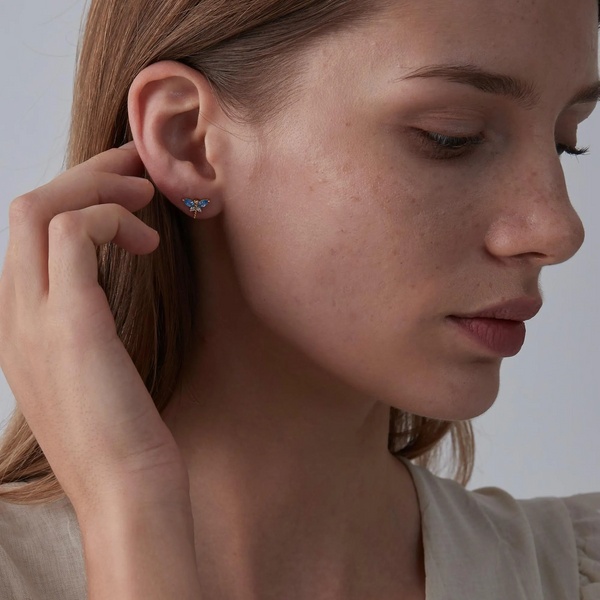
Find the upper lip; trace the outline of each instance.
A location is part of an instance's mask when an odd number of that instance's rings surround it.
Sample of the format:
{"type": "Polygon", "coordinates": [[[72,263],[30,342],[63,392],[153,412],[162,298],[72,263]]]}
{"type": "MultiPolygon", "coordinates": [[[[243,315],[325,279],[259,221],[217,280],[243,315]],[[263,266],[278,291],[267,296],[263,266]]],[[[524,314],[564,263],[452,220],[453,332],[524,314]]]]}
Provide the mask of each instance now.
{"type": "Polygon", "coordinates": [[[461,318],[492,318],[505,320],[522,321],[526,321],[532,319],[541,310],[543,303],[542,299],[538,297],[534,298],[526,297],[516,298],[487,308],[477,312],[453,316],[461,318]]]}

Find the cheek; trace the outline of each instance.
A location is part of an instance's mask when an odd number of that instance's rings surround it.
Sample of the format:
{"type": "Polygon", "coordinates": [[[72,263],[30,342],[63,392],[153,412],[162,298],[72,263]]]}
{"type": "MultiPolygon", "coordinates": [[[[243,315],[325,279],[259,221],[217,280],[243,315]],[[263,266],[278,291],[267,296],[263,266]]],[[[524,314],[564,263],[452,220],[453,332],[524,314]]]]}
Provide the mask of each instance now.
{"type": "Polygon", "coordinates": [[[433,274],[442,270],[446,259],[445,220],[427,209],[427,198],[419,198],[398,187],[397,181],[366,166],[353,169],[351,157],[341,164],[327,164],[325,159],[316,157],[296,169],[279,169],[274,177],[263,177],[260,189],[253,188],[254,198],[247,203],[253,207],[236,216],[238,224],[230,236],[239,244],[236,254],[248,297],[254,305],[264,303],[264,314],[282,313],[282,323],[291,325],[295,318],[304,330],[308,322],[328,337],[356,336],[362,327],[373,336],[378,336],[379,321],[384,329],[389,326],[389,317],[406,323],[431,288],[433,274]]]}
{"type": "MultiPolygon", "coordinates": [[[[443,398],[449,391],[447,341],[443,336],[444,316],[449,314],[453,275],[469,251],[470,243],[456,228],[463,227],[465,208],[447,194],[440,202],[441,188],[409,185],[401,172],[373,158],[370,163],[355,168],[358,159],[337,150],[307,159],[300,167],[289,169],[294,162],[290,156],[280,168],[262,172],[261,183],[252,187],[252,196],[228,215],[229,238],[236,244],[232,249],[243,295],[252,312],[266,325],[321,366],[355,387],[385,399],[393,406],[401,398],[412,397],[422,409],[433,401],[430,411],[440,413],[432,398],[443,398]],[[347,157],[339,163],[329,162],[326,156],[347,157]]],[[[464,392],[464,373],[454,387],[464,392]]]]}

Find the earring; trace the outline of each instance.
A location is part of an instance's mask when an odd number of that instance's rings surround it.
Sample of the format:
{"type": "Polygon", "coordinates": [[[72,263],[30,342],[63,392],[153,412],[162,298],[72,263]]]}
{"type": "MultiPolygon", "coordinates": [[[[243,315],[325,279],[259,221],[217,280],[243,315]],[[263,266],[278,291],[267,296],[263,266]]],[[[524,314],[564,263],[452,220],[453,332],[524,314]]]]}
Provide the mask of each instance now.
{"type": "Polygon", "coordinates": [[[202,211],[201,209],[206,207],[210,203],[210,199],[202,199],[204,200],[194,199],[194,200],[187,198],[181,200],[190,208],[190,212],[194,212],[194,219],[196,219],[197,213],[202,211]]]}

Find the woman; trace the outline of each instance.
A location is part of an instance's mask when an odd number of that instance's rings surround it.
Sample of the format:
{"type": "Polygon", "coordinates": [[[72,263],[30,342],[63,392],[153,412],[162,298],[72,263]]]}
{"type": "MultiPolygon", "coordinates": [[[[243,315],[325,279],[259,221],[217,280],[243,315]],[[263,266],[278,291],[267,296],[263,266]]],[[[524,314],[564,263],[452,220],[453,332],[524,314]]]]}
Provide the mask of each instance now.
{"type": "Polygon", "coordinates": [[[597,52],[598,6],[595,0],[360,2],[353,0],[93,0],[79,52],[67,170],[53,181],[14,200],[10,209],[10,243],[0,283],[0,363],[19,405],[4,435],[0,466],[0,590],[3,598],[225,599],[533,599],[600,598],[600,494],[517,500],[498,488],[466,491],[474,459],[470,419],[484,413],[497,398],[501,359],[516,355],[524,343],[525,325],[542,307],[537,283],[542,267],[565,262],[580,249],[585,231],[568,198],[559,155],[584,153],[576,147],[577,126],[591,114],[599,95],[597,52]],[[457,461],[456,480],[441,478],[429,470],[449,433],[457,461]]]}

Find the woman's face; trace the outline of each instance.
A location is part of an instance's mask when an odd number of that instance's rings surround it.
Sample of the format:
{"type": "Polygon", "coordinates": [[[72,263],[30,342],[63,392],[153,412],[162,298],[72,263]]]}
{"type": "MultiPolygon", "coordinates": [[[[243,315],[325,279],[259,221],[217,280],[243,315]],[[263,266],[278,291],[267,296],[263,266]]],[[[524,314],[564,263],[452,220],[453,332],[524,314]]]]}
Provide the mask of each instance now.
{"type": "MultiPolygon", "coordinates": [[[[445,419],[469,419],[486,411],[497,397],[502,356],[469,338],[448,316],[476,312],[510,299],[540,297],[539,278],[542,267],[566,261],[576,253],[585,239],[582,224],[569,201],[561,163],[562,146],[577,146],[577,125],[591,114],[595,101],[568,106],[577,91],[597,82],[598,0],[454,0],[397,2],[377,23],[327,38],[306,57],[305,92],[279,118],[268,135],[248,135],[246,144],[239,143],[235,163],[243,175],[228,181],[224,196],[225,217],[244,297],[261,320],[327,370],[354,387],[389,404],[421,415],[445,419]],[[515,98],[467,85],[464,77],[406,77],[417,69],[461,64],[521,80],[532,95],[515,98]],[[477,138],[481,143],[470,145],[454,140],[455,148],[437,147],[424,131],[455,138],[477,138]]],[[[515,93],[516,84],[504,89],[515,93]]]]}

